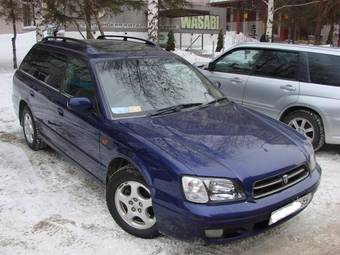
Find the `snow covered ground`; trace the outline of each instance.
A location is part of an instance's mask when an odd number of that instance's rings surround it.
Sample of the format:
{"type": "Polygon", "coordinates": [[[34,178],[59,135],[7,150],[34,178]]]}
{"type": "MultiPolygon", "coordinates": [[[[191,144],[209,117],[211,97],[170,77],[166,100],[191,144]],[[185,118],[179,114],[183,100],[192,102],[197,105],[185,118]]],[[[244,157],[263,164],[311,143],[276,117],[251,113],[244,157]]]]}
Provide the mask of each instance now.
{"type": "Polygon", "coordinates": [[[0,254],[54,254],[86,254],[171,255],[187,255],[210,254],[218,255],[239,254],[272,254],[276,255],[287,254],[340,254],[340,182],[340,146],[328,146],[316,155],[323,169],[323,176],[320,188],[311,204],[305,211],[285,224],[257,236],[225,245],[204,246],[197,244],[184,242],[165,237],[149,240],[138,239],[126,233],[118,227],[112,219],[106,207],[104,191],[104,187],[51,149],[35,152],[31,151],[25,144],[21,129],[13,110],[11,100],[11,81],[13,74],[9,60],[9,49],[5,50],[0,39],[0,76],[0,254]]]}

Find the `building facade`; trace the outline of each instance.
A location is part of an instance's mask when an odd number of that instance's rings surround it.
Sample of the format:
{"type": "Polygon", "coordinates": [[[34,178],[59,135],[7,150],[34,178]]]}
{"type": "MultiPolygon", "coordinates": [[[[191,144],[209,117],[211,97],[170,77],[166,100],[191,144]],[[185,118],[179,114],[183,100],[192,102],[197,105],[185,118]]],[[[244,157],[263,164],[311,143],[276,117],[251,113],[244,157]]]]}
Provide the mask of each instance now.
{"type": "MultiPolygon", "coordinates": [[[[167,41],[167,33],[171,30],[175,33],[176,47],[202,47],[206,41],[210,41],[212,37],[216,38],[220,30],[225,31],[226,27],[226,15],[225,8],[216,7],[209,5],[209,0],[191,0],[191,5],[187,7],[170,10],[160,10],[159,15],[159,33],[160,43],[163,44],[167,41]]],[[[100,16],[100,21],[102,26],[105,31],[114,33],[131,35],[147,38],[147,17],[146,8],[138,11],[127,10],[121,13],[113,15],[109,13],[102,12],[100,16]]],[[[21,20],[17,22],[17,29],[18,33],[34,30],[34,13],[32,0],[27,0],[22,2],[22,11],[20,14],[21,20]]],[[[0,18],[0,33],[12,33],[12,25],[7,23],[0,18]]],[[[77,28],[69,24],[63,28],[67,31],[76,31],[77,28]]],[[[96,21],[93,20],[91,26],[94,33],[98,33],[96,21]]],[[[85,32],[85,22],[79,19],[80,30],[85,32]]]]}
{"type": "MultiPolygon", "coordinates": [[[[241,32],[251,37],[258,39],[265,33],[265,29],[267,6],[263,0],[209,0],[210,6],[225,8],[226,12],[226,30],[241,32]]],[[[279,42],[302,41],[307,43],[310,39],[313,40],[314,35],[314,26],[312,20],[307,26],[301,27],[297,26],[292,22],[292,18],[285,14],[279,12],[275,14],[274,21],[275,19],[273,33],[274,41],[279,42]]],[[[331,26],[324,26],[321,33],[324,43],[326,40],[331,26]]],[[[338,24],[335,29],[333,42],[336,44],[339,38],[340,28],[338,24]]]]}
{"type": "MultiPolygon", "coordinates": [[[[26,0],[21,2],[21,13],[17,14],[20,19],[17,23],[17,29],[18,33],[34,30],[34,16],[32,4],[31,0],[26,0]]],[[[1,16],[0,18],[0,34],[8,34],[13,33],[12,27],[12,23],[6,22],[1,16]]]]}

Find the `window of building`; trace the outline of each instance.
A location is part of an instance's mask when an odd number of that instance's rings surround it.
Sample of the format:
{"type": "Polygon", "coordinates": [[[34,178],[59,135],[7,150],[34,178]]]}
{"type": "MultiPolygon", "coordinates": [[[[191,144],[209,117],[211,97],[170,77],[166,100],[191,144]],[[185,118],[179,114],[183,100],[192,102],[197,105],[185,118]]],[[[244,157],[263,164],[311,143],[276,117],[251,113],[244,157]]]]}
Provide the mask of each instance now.
{"type": "Polygon", "coordinates": [[[23,14],[23,25],[26,26],[34,26],[34,10],[32,0],[27,0],[22,2],[23,14]]]}

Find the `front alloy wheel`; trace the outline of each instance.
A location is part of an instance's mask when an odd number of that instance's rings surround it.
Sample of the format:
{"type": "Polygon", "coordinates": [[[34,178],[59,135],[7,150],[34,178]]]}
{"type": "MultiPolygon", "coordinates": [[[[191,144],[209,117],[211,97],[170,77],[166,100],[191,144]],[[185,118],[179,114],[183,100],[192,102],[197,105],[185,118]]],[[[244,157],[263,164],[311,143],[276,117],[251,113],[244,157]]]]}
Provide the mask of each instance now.
{"type": "Polygon", "coordinates": [[[143,238],[153,238],[160,235],[157,228],[155,213],[153,209],[151,193],[146,183],[140,173],[131,165],[126,165],[117,170],[117,171],[108,178],[106,193],[106,197],[108,208],[112,216],[118,225],[127,232],[135,236],[143,238]]]}
{"type": "Polygon", "coordinates": [[[126,223],[130,226],[139,229],[148,229],[152,227],[156,222],[152,207],[152,202],[150,193],[148,189],[142,183],[134,181],[129,181],[121,184],[116,191],[115,196],[115,205],[119,214],[126,223]]]}

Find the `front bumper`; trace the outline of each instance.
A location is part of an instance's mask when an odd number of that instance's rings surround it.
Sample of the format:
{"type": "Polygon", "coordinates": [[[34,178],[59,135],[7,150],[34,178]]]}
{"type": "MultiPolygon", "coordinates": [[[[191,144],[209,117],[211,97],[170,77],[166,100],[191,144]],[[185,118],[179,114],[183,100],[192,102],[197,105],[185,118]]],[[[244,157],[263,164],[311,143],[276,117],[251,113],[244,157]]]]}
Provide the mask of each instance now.
{"type": "Polygon", "coordinates": [[[156,214],[158,230],[162,233],[179,239],[190,240],[204,240],[210,242],[224,242],[239,239],[253,235],[280,224],[293,217],[303,210],[303,209],[270,226],[268,225],[270,216],[272,212],[284,206],[309,193],[314,194],[317,189],[320,182],[321,174],[321,169],[318,165],[316,170],[304,180],[297,184],[287,189],[275,194],[256,200],[249,200],[241,202],[215,205],[206,205],[183,202],[183,204],[169,207],[155,201],[153,205],[156,214]],[[204,231],[213,229],[223,229],[223,235],[219,238],[208,238],[204,231]]]}

